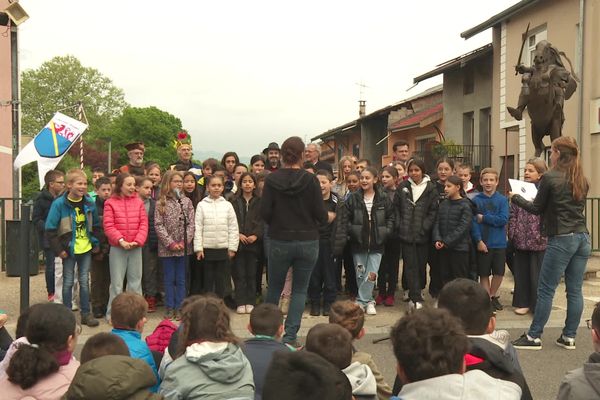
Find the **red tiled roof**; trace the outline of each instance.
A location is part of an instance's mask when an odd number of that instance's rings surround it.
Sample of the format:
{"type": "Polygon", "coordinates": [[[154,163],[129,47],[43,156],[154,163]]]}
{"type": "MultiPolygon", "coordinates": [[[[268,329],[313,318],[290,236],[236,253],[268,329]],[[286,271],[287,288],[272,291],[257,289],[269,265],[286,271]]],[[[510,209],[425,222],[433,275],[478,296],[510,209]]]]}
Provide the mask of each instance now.
{"type": "Polygon", "coordinates": [[[392,124],[388,129],[391,130],[402,130],[417,126],[424,120],[429,117],[438,113],[441,113],[443,109],[443,104],[441,103],[431,107],[410,115],[392,124]]]}

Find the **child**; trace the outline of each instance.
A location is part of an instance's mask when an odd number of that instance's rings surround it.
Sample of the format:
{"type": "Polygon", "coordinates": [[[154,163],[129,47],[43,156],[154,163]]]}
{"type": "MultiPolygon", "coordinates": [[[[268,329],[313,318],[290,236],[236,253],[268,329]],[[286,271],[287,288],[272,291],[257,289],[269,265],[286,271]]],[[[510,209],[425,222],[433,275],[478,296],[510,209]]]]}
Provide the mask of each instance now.
{"type": "Polygon", "coordinates": [[[226,176],[228,181],[233,181],[233,175],[235,167],[240,162],[237,153],[233,152],[234,151],[229,151],[224,154],[221,161],[221,166],[225,168],[226,172],[226,176]]]}
{"type": "MultiPolygon", "coordinates": [[[[351,243],[347,242],[343,252],[343,263],[345,279],[345,291],[349,294],[351,299],[355,299],[358,291],[356,280],[356,273],[353,260],[351,243]]],[[[346,175],[346,181],[347,189],[345,197],[343,199],[345,203],[353,192],[354,193],[359,189],[360,173],[353,170],[346,175]]],[[[336,283],[338,284],[340,290],[342,289],[341,280],[341,269],[340,267],[338,274],[336,283]]]]}
{"type": "MultiPolygon", "coordinates": [[[[364,312],[360,306],[352,301],[347,300],[345,301],[337,301],[332,305],[329,318],[329,323],[339,325],[346,329],[352,336],[353,340],[359,340],[365,335],[364,322],[364,312]]],[[[386,400],[391,396],[392,390],[385,380],[382,374],[376,364],[371,355],[365,352],[357,351],[353,346],[352,363],[358,362],[369,367],[375,377],[377,384],[377,395],[380,400],[386,400]]]]}
{"type": "Polygon", "coordinates": [[[351,194],[352,193],[356,192],[360,187],[360,172],[356,171],[351,171],[346,177],[347,191],[344,200],[348,200],[347,199],[351,194]]]}
{"type": "Polygon", "coordinates": [[[105,177],[105,173],[103,168],[98,167],[94,167],[92,171],[92,186],[95,189],[87,193],[94,202],[96,199],[97,192],[95,191],[97,178],[98,179],[102,177],[105,177]]]}
{"type": "Polygon", "coordinates": [[[463,187],[464,192],[467,194],[476,192],[476,187],[472,184],[471,179],[472,177],[471,166],[467,164],[461,164],[456,167],[456,175],[461,179],[463,187]]]}
{"type": "Polygon", "coordinates": [[[473,216],[469,200],[462,197],[462,180],[456,176],[449,176],[445,183],[446,200],[440,203],[433,229],[433,240],[436,250],[440,253],[438,258],[442,275],[442,284],[446,284],[456,278],[464,278],[468,277],[469,261],[469,248],[471,221],[473,216]]]}
{"type": "MultiPolygon", "coordinates": [[[[399,268],[399,262],[401,254],[401,248],[398,244],[398,236],[392,232],[385,243],[377,284],[379,293],[375,300],[377,305],[383,304],[389,307],[394,306],[395,297],[394,297],[397,285],[399,268]]],[[[396,183],[398,180],[398,173],[397,169],[391,166],[386,166],[381,170],[380,179],[382,184],[383,190],[388,196],[392,203],[394,199],[396,190],[396,183]]]]}
{"type": "Polygon", "coordinates": [[[148,305],[148,312],[152,313],[156,311],[156,297],[159,292],[159,288],[161,279],[159,271],[158,244],[158,239],[155,228],[155,217],[156,201],[152,198],[153,182],[149,177],[138,177],[136,180],[136,187],[139,197],[143,201],[145,210],[147,215],[149,228],[147,241],[142,248],[142,287],[145,299],[148,305]]]}
{"type": "Polygon", "coordinates": [[[260,174],[265,168],[266,161],[264,156],[260,154],[259,154],[252,156],[252,157],[250,161],[250,172],[251,172],[256,175],[260,174]]]}
{"type": "Polygon", "coordinates": [[[403,273],[406,277],[406,281],[409,291],[409,307],[418,309],[422,307],[423,299],[421,292],[426,283],[426,266],[428,258],[428,252],[431,245],[431,233],[435,219],[437,208],[438,193],[434,185],[425,173],[425,165],[423,161],[416,159],[410,159],[407,166],[409,179],[401,183],[396,192],[395,207],[399,216],[398,226],[402,249],[403,265],[403,273]]]}
{"type": "MultiPolygon", "coordinates": [[[[185,273],[189,275],[189,280],[187,283],[188,290],[190,294],[200,294],[203,290],[203,278],[202,263],[197,259],[192,251],[188,256],[189,270],[185,273]]],[[[194,174],[190,171],[183,172],[183,194],[191,200],[194,210],[197,208],[197,204],[202,200],[202,193],[196,179],[194,174]]]]}
{"type": "Polygon", "coordinates": [[[397,171],[398,175],[397,184],[396,182],[397,187],[402,181],[408,179],[408,176],[406,168],[404,163],[400,161],[395,161],[390,165],[393,166],[397,171]]]}
{"type": "Polygon", "coordinates": [[[180,319],[181,303],[186,295],[186,268],[185,255],[192,254],[191,244],[194,237],[194,209],[190,199],[182,195],[181,190],[183,179],[180,171],[170,170],[165,173],[161,185],[161,195],[156,207],[154,216],[155,220],[155,227],[158,238],[158,255],[163,267],[163,277],[166,295],[165,300],[166,310],[165,319],[180,319]],[[183,239],[185,235],[187,242],[183,239]]]}
{"type": "Polygon", "coordinates": [[[194,249],[198,260],[204,260],[204,280],[206,292],[213,292],[223,299],[225,294],[226,282],[232,278],[227,274],[228,270],[226,264],[234,257],[239,245],[239,230],[235,212],[232,205],[223,198],[224,180],[219,176],[210,176],[206,182],[209,195],[200,202],[196,211],[195,222],[194,249]]]}
{"type": "Polygon", "coordinates": [[[137,195],[135,185],[135,179],[131,174],[123,173],[118,176],[115,185],[115,189],[112,196],[105,203],[103,226],[110,246],[109,260],[111,281],[109,304],[106,316],[110,316],[110,306],[115,297],[123,291],[123,282],[127,277],[127,290],[137,293],[142,294],[142,252],[141,247],[145,244],[148,234],[148,219],[143,202],[137,195]]]}
{"type": "Polygon", "coordinates": [[[239,250],[235,257],[232,272],[235,289],[235,299],[238,305],[237,314],[251,313],[254,307],[255,299],[255,292],[257,255],[262,235],[263,224],[259,214],[260,206],[260,199],[256,194],[256,179],[253,174],[246,172],[240,176],[240,189],[232,201],[239,228],[239,250]]]}
{"type": "Polygon", "coordinates": [[[385,242],[393,230],[394,224],[394,212],[389,197],[375,186],[377,182],[377,171],[371,167],[367,167],[361,174],[361,188],[350,196],[346,204],[348,215],[348,232],[351,242],[357,281],[358,293],[357,300],[362,307],[366,307],[366,314],[371,315],[376,315],[375,304],[372,293],[375,285],[385,242]]]}
{"type": "Polygon", "coordinates": [[[328,216],[328,221],[319,227],[319,248],[317,261],[312,271],[308,288],[308,297],[311,303],[310,315],[315,316],[321,315],[321,296],[323,301],[322,308],[322,316],[328,316],[331,304],[335,301],[337,293],[335,271],[334,256],[341,254],[346,242],[346,223],[343,202],[331,191],[333,176],[326,170],[319,170],[316,175],[319,182],[323,199],[328,216]]]}
{"type": "Polygon", "coordinates": [[[509,216],[508,199],[496,191],[498,184],[498,172],[492,168],[485,168],[481,173],[480,179],[483,191],[474,197],[473,201],[477,208],[477,214],[473,219],[471,237],[478,247],[477,260],[479,269],[480,283],[489,292],[495,311],[501,311],[503,307],[499,300],[497,293],[502,281],[505,269],[506,251],[506,226],[509,216]]]}
{"type": "MultiPolygon", "coordinates": [[[[106,314],[109,298],[110,279],[109,258],[108,254],[110,246],[105,235],[102,233],[100,243],[100,251],[92,256],[92,261],[90,274],[91,288],[91,297],[92,311],[94,318],[101,318],[106,314]]],[[[99,219],[99,226],[103,228],[104,203],[112,195],[112,188],[109,178],[104,176],[97,179],[95,185],[96,198],[95,203],[99,219]]]]}
{"type": "MultiPolygon", "coordinates": [[[[158,392],[167,398],[209,398],[250,399],[254,398],[254,383],[251,365],[239,346],[240,341],[231,331],[229,312],[222,300],[208,296],[197,299],[183,309],[182,322],[183,328],[178,342],[179,346],[175,359],[166,370],[164,379],[158,392]]],[[[210,182],[218,182],[214,178],[210,182]]]]}
{"type": "Polygon", "coordinates": [[[261,398],[263,390],[265,377],[268,367],[276,352],[283,352],[296,351],[292,346],[281,343],[281,339],[284,331],[283,320],[283,314],[275,304],[264,303],[255,307],[250,314],[250,321],[247,328],[254,338],[247,339],[244,344],[243,350],[252,367],[255,387],[255,398],[261,398]]]}
{"type": "Polygon", "coordinates": [[[352,388],[352,393],[355,399],[376,400],[377,387],[375,378],[369,367],[359,362],[352,362],[352,337],[348,331],[342,327],[336,324],[329,324],[321,323],[312,327],[307,334],[305,349],[306,351],[318,354],[338,368],[347,376],[352,388]]]}
{"type": "Polygon", "coordinates": [[[183,187],[183,192],[191,201],[195,210],[197,205],[202,199],[202,194],[199,189],[194,173],[190,172],[191,171],[183,172],[183,182],[182,189],[183,187]]]}
{"type": "MultiPolygon", "coordinates": [[[[537,296],[538,280],[548,240],[541,232],[541,217],[530,213],[521,207],[511,204],[508,228],[508,238],[512,243],[515,249],[513,270],[515,285],[512,305],[516,308],[514,312],[519,315],[524,315],[535,310],[537,296]]],[[[538,184],[542,176],[547,170],[546,163],[540,158],[529,159],[525,166],[524,181],[538,184]]]]}
{"type": "MultiPolygon", "coordinates": [[[[72,355],[75,350],[78,335],[81,331],[81,327],[77,325],[75,317],[70,309],[60,304],[44,303],[37,306],[31,310],[25,333],[28,343],[20,345],[12,357],[6,371],[6,376],[0,378],[0,388],[2,388],[2,399],[39,399],[58,400],[67,390],[79,366],[79,362],[72,355]]],[[[79,191],[81,196],[85,195],[87,189],[85,185],[81,185],[79,191]]]]}
{"type": "Polygon", "coordinates": [[[91,261],[91,254],[99,252],[99,221],[95,205],[87,195],[87,176],[82,170],[74,169],[68,171],[66,178],[67,190],[65,194],[57,198],[52,204],[45,225],[46,235],[55,254],[63,260],[63,286],[62,290],[63,304],[71,310],[72,304],[71,300],[74,277],[75,264],[77,264],[80,289],[81,315],[81,323],[93,327],[98,326],[99,322],[90,314],[89,297],[89,272],[91,261]]]}
{"type": "Polygon", "coordinates": [[[233,177],[235,191],[233,192],[236,193],[240,190],[240,183],[241,175],[248,172],[248,169],[246,165],[241,163],[237,163],[234,168],[233,177]]]}
{"type": "Polygon", "coordinates": [[[335,185],[332,191],[337,194],[339,198],[345,198],[346,194],[348,190],[346,180],[348,175],[353,169],[353,165],[352,158],[348,156],[344,156],[339,160],[338,174],[335,185]]]}
{"type": "Polygon", "coordinates": [[[160,196],[161,171],[160,166],[154,162],[150,162],[146,167],[146,176],[151,180],[152,184],[151,196],[150,196],[153,200],[157,200],[160,196]]]}
{"type": "Polygon", "coordinates": [[[112,355],[130,356],[130,352],[128,346],[122,338],[112,333],[102,332],[94,335],[87,339],[81,351],[80,357],[80,361],[82,365],[97,358],[112,355]]]}
{"type": "MultiPolygon", "coordinates": [[[[116,335],[124,340],[129,350],[131,357],[144,360],[151,368],[158,382],[158,369],[154,358],[146,343],[141,337],[144,326],[147,321],[146,315],[148,306],[145,300],[141,295],[135,293],[128,292],[117,295],[111,305],[111,323],[113,327],[111,333],[116,335]]],[[[159,385],[155,385],[150,391],[157,392],[159,385]]]]}

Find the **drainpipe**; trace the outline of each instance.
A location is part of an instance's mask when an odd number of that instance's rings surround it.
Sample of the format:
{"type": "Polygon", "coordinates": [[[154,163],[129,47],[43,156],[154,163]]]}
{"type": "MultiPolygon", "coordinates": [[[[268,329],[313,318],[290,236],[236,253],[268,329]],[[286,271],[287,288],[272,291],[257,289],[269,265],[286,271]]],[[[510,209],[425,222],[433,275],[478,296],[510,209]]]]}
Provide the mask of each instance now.
{"type": "Polygon", "coordinates": [[[585,8],[585,0],[580,0],[579,13],[578,47],[577,49],[578,69],[577,73],[580,79],[580,85],[581,87],[579,91],[578,102],[578,114],[577,129],[576,133],[579,147],[581,156],[583,152],[582,139],[583,134],[584,100],[584,78],[583,74],[584,70],[584,30],[585,8]]]}

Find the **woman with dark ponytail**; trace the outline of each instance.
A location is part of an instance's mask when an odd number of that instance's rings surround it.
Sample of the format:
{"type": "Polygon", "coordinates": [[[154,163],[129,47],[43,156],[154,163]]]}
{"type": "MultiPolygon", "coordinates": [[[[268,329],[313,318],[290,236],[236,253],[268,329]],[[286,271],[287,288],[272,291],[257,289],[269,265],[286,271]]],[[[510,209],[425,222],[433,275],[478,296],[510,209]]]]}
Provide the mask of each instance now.
{"type": "Polygon", "coordinates": [[[0,390],[3,399],[11,399],[34,398],[51,400],[60,398],[67,390],[79,366],[79,362],[74,359],[72,355],[75,348],[80,327],[76,323],[75,315],[63,305],[51,303],[39,305],[31,310],[25,335],[29,344],[23,343],[14,354],[10,361],[6,374],[0,381],[0,390]]]}

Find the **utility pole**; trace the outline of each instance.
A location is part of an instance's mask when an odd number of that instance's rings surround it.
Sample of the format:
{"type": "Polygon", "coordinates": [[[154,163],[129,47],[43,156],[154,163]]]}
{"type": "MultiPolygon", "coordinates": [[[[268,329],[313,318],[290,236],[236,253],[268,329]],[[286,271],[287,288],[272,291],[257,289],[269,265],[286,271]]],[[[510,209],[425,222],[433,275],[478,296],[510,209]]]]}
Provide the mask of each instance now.
{"type": "MultiPolygon", "coordinates": [[[[10,23],[11,52],[11,93],[12,115],[12,158],[13,164],[20,150],[20,104],[19,81],[18,45],[18,34],[17,25],[10,23]]],[[[21,189],[21,169],[13,169],[12,175],[13,184],[12,197],[15,199],[20,197],[21,189]]],[[[19,211],[19,207],[13,199],[13,218],[18,220],[19,211]]]]}

